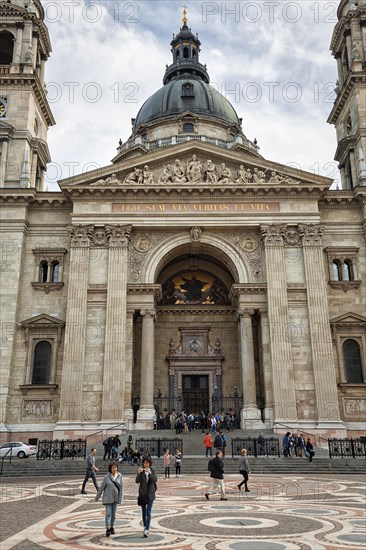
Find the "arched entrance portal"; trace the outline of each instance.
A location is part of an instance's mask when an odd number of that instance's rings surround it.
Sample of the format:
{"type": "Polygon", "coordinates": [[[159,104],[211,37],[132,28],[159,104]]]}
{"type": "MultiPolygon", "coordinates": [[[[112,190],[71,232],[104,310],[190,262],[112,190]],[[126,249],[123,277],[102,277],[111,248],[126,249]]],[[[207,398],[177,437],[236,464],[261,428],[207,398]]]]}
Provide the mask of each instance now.
{"type": "MultiPolygon", "coordinates": [[[[259,340],[253,337],[259,317],[259,309],[248,309],[246,287],[250,287],[250,300],[253,305],[253,290],[248,275],[250,271],[244,262],[243,257],[235,253],[228,242],[224,250],[225,240],[208,235],[206,242],[196,241],[192,229],[190,241],[186,236],[177,236],[161,243],[159,249],[152,249],[144,268],[144,283],[131,291],[135,293],[141,305],[134,307],[133,366],[131,389],[132,405],[138,425],[142,429],[148,426],[156,411],[159,426],[168,427],[171,413],[204,414],[228,413],[235,418],[236,425],[251,427],[262,426],[260,409],[261,387],[260,371],[259,340]]],[[[259,292],[256,284],[255,293],[259,292]]]]}
{"type": "Polygon", "coordinates": [[[229,297],[231,288],[236,281],[228,268],[221,260],[211,254],[199,252],[185,251],[175,251],[175,257],[169,258],[160,270],[156,281],[162,287],[162,297],[157,304],[155,334],[156,355],[155,372],[155,384],[158,389],[154,404],[159,416],[172,412],[201,413],[206,414],[231,411],[239,423],[242,403],[240,385],[240,373],[236,310],[229,297]]]}

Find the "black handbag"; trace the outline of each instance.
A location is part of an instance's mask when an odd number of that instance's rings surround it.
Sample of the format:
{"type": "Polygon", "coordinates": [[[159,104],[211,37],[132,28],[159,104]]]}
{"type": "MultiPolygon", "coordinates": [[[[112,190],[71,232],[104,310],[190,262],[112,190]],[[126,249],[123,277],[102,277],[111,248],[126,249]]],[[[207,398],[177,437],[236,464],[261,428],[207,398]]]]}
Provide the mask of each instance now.
{"type": "Polygon", "coordinates": [[[147,504],[148,499],[147,495],[139,495],[138,497],[137,504],[140,506],[146,506],[147,504]]]}

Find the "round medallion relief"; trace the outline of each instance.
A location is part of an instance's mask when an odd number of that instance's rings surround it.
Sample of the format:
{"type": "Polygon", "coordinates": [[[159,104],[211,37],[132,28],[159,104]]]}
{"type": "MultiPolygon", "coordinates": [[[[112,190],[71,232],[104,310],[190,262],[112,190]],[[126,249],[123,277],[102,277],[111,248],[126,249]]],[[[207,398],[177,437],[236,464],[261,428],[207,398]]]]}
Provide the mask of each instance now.
{"type": "Polygon", "coordinates": [[[150,239],[148,235],[142,235],[136,239],[133,244],[134,248],[139,252],[141,253],[145,253],[149,251],[151,249],[152,245],[151,239],[150,239]]]}
{"type": "Polygon", "coordinates": [[[193,338],[189,340],[188,345],[188,350],[192,353],[199,353],[202,351],[203,347],[203,341],[198,338],[193,338]]]}

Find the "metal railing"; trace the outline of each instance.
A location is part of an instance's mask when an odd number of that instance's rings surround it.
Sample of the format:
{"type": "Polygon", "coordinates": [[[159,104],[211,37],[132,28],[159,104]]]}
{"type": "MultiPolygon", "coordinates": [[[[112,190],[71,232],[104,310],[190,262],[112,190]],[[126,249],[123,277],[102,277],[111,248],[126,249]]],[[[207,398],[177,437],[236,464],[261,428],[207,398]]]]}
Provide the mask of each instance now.
{"type": "Polygon", "coordinates": [[[87,445],[91,444],[88,441],[89,439],[94,438],[100,434],[103,436],[99,439],[105,439],[107,432],[113,431],[117,428],[121,428],[121,433],[125,433],[126,431],[125,422],[123,421],[116,424],[114,425],[109,428],[104,428],[90,434],[85,437],[86,443],[87,445]]]}
{"type": "Polygon", "coordinates": [[[76,458],[86,458],[86,439],[78,439],[76,440],[43,440],[38,443],[37,460],[53,459],[57,460],[67,458],[75,459],[76,458]]]}
{"type": "Polygon", "coordinates": [[[3,471],[3,467],[5,458],[7,458],[9,454],[9,463],[11,463],[12,455],[13,457],[12,452],[13,448],[11,446],[9,449],[2,458],[1,462],[0,475],[2,475],[3,471]]]}
{"type": "Polygon", "coordinates": [[[136,438],[136,447],[139,452],[141,456],[148,456],[160,458],[168,448],[173,454],[178,447],[183,455],[183,439],[176,437],[178,438],[136,438]]]}
{"type": "Polygon", "coordinates": [[[246,449],[248,456],[252,456],[256,457],[261,456],[267,457],[271,456],[275,456],[280,457],[280,447],[278,438],[266,438],[258,440],[258,438],[232,438],[231,442],[232,448],[232,457],[241,455],[241,449],[246,449]]]}
{"type": "Polygon", "coordinates": [[[366,458],[366,438],[360,438],[354,439],[350,438],[340,439],[333,438],[328,440],[329,456],[331,458],[366,458]]]}

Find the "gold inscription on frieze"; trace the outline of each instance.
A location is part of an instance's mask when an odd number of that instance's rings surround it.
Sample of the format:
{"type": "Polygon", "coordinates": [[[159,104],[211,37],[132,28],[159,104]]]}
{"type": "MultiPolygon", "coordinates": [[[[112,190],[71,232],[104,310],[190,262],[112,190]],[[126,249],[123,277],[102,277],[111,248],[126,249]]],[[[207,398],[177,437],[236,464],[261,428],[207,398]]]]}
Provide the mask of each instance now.
{"type": "Polygon", "coordinates": [[[127,213],[146,214],[150,213],[157,214],[161,213],[165,214],[186,213],[232,213],[234,214],[239,212],[244,213],[255,213],[280,212],[280,206],[278,202],[260,203],[178,203],[180,204],[170,203],[153,204],[141,203],[130,204],[124,203],[112,203],[112,213],[127,213]]]}

